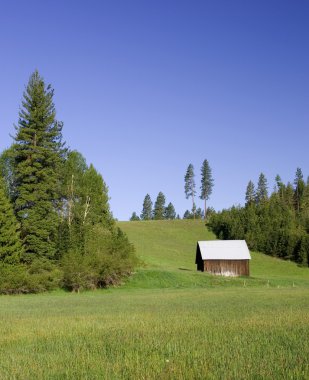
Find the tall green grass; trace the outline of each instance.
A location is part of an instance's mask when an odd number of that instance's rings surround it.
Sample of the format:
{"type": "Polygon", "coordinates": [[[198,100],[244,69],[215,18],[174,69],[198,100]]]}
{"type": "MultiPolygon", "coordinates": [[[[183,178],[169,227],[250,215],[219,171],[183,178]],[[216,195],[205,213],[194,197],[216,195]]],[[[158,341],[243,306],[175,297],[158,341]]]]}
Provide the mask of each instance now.
{"type": "Polygon", "coordinates": [[[5,297],[1,297],[0,374],[1,379],[188,379],[237,379],[260,378],[276,379],[291,378],[308,379],[309,335],[309,295],[307,291],[298,289],[214,289],[152,290],[120,292],[116,289],[107,292],[99,291],[91,293],[5,297]]]}
{"type": "Polygon", "coordinates": [[[225,278],[197,272],[194,263],[196,241],[214,237],[206,229],[201,221],[160,221],[156,222],[119,223],[136,246],[138,253],[145,265],[137,269],[136,274],[121,287],[77,294],[58,292],[36,295],[0,296],[0,379],[116,379],[309,379],[309,311],[308,268],[298,268],[294,263],[285,262],[257,253],[252,253],[251,278],[225,278]]]}

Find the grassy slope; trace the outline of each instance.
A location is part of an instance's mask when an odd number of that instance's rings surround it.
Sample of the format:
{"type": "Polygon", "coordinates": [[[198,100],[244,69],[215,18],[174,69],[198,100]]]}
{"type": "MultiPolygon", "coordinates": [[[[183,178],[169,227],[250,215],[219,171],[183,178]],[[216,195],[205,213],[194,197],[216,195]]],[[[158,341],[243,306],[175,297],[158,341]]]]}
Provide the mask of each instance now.
{"type": "MultiPolygon", "coordinates": [[[[145,265],[129,282],[125,287],[189,287],[225,285],[232,286],[245,285],[243,279],[232,279],[216,277],[202,273],[196,271],[195,258],[196,241],[201,240],[215,239],[214,235],[206,229],[203,221],[177,220],[173,221],[126,222],[119,223],[120,227],[126,232],[136,248],[138,256],[142,259],[145,265]]],[[[300,268],[295,263],[284,261],[259,253],[251,252],[252,259],[250,263],[251,277],[245,281],[246,286],[309,286],[309,268],[300,268]]]]}
{"type": "Polygon", "coordinates": [[[243,279],[227,279],[196,272],[194,261],[196,240],[213,238],[201,222],[186,221],[119,223],[136,245],[138,254],[146,263],[124,287],[78,294],[58,293],[23,296],[0,296],[0,379],[181,379],[277,379],[290,378],[309,379],[308,359],[309,355],[309,308],[308,269],[297,267],[294,263],[282,262],[260,254],[253,254],[251,266],[253,278],[246,280],[246,287],[243,279]]]}

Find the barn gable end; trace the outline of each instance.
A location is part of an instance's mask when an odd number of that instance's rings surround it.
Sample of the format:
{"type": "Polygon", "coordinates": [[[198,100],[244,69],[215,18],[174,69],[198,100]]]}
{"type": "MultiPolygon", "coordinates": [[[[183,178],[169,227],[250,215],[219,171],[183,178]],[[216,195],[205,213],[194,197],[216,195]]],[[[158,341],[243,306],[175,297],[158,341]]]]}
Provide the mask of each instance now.
{"type": "Polygon", "coordinates": [[[232,276],[249,276],[249,261],[251,258],[246,242],[243,240],[225,240],[223,241],[218,240],[214,241],[200,241],[197,243],[196,254],[196,258],[195,262],[197,266],[197,270],[204,271],[217,275],[232,276]]]}

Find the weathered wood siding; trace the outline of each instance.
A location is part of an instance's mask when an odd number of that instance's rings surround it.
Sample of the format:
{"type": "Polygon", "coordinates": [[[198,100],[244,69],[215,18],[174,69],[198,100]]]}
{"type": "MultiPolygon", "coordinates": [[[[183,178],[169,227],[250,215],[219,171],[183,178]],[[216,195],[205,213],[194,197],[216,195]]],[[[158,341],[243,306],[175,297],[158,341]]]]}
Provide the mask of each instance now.
{"type": "Polygon", "coordinates": [[[249,276],[249,260],[204,260],[204,271],[206,271],[210,273],[218,275],[233,276],[249,276]]]}

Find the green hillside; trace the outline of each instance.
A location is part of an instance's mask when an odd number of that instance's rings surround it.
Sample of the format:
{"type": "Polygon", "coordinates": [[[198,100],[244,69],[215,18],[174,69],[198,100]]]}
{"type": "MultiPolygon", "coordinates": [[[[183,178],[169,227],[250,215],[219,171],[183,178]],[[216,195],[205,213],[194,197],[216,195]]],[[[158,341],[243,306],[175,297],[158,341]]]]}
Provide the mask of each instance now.
{"type": "Polygon", "coordinates": [[[280,286],[288,287],[309,286],[309,268],[298,267],[295,263],[278,259],[259,253],[251,252],[250,270],[251,274],[250,278],[224,278],[197,272],[195,262],[195,251],[197,241],[215,239],[214,235],[207,230],[203,221],[183,220],[167,221],[157,221],[119,222],[119,226],[126,232],[131,242],[135,245],[137,254],[144,264],[124,287],[140,287],[144,288],[167,287],[198,287],[222,285],[235,286],[280,286]]]}
{"type": "Polygon", "coordinates": [[[257,253],[252,253],[251,278],[225,278],[197,272],[194,264],[196,240],[214,238],[200,221],[152,221],[148,222],[123,222],[118,224],[125,230],[136,247],[138,255],[144,263],[124,286],[88,292],[72,293],[61,291],[36,295],[0,296],[0,379],[106,379],[110,380],[135,379],[187,380],[222,379],[308,379],[309,335],[309,270],[257,253]]]}

